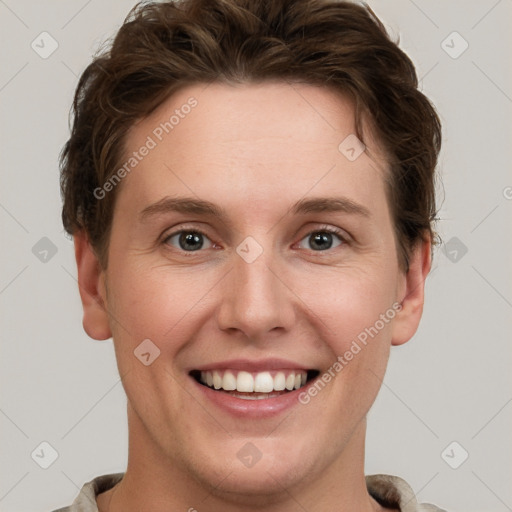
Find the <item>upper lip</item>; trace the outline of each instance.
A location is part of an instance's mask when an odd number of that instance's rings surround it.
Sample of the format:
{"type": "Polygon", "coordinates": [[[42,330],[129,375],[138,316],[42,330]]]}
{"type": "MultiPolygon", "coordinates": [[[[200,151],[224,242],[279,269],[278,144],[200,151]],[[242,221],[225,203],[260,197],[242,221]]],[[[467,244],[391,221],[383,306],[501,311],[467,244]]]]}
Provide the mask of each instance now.
{"type": "Polygon", "coordinates": [[[233,359],[207,364],[192,368],[189,370],[206,371],[221,370],[230,369],[251,372],[259,372],[269,370],[275,370],[286,369],[306,371],[313,368],[289,360],[272,358],[272,359],[251,360],[247,359],[233,359]]]}

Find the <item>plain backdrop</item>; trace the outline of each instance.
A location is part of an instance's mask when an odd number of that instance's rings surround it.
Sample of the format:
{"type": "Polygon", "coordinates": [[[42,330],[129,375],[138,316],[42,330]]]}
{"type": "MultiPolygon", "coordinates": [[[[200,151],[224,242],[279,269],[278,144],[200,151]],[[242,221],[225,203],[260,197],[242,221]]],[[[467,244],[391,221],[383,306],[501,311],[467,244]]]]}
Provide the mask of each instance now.
{"type": "MultiPolygon", "coordinates": [[[[422,501],[435,503],[453,512],[512,511],[512,390],[511,353],[512,273],[511,262],[512,176],[510,170],[512,155],[511,0],[374,0],[370,4],[416,64],[422,89],[435,103],[443,121],[444,145],[439,169],[445,186],[439,187],[441,248],[436,251],[433,271],[427,282],[425,311],[418,333],[404,347],[394,348],[383,387],[369,416],[366,473],[392,473],[406,478],[422,501]]],[[[127,457],[126,399],[117,372],[111,339],[102,343],[89,339],[82,329],[72,242],[62,233],[57,157],[68,136],[68,114],[78,77],[102,42],[116,31],[134,2],[127,0],[70,0],[66,1],[2,0],[0,4],[0,133],[2,262],[0,269],[1,339],[0,372],[0,511],[5,512],[40,512],[71,504],[84,482],[104,473],[124,471],[127,457]]]]}

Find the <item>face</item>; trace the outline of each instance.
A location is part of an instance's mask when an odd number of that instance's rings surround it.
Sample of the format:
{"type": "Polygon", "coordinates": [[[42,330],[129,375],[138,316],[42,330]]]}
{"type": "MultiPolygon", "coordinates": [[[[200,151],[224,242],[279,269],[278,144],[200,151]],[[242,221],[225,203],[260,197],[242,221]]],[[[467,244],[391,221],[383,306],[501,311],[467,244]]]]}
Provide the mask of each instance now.
{"type": "Polygon", "coordinates": [[[107,269],[98,274],[98,293],[109,315],[85,306],[84,327],[96,338],[113,336],[118,366],[129,401],[131,450],[162,468],[179,468],[207,486],[221,484],[224,490],[243,493],[271,492],[322,476],[327,468],[346,464],[347,453],[361,455],[364,420],[381,384],[391,344],[406,341],[416,329],[421,309],[418,285],[427,265],[413,257],[409,276],[400,271],[391,216],[385,193],[385,161],[369,133],[365,143],[373,159],[362,153],[357,159],[353,107],[347,99],[325,88],[283,82],[232,86],[220,84],[191,86],[178,92],[149,117],[135,124],[126,141],[126,162],[137,151],[137,161],[120,183],[113,219],[107,269]]]}

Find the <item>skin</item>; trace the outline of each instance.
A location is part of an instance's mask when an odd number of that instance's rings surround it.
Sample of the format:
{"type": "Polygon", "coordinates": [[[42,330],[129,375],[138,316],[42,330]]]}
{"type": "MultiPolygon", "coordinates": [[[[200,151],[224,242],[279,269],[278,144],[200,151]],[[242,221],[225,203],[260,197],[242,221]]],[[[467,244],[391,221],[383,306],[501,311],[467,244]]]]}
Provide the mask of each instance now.
{"type": "Polygon", "coordinates": [[[340,142],[355,131],[353,106],[348,99],[325,87],[274,82],[258,84],[190,86],[176,93],[149,117],[135,124],[126,139],[127,156],[144,144],[149,134],[193,95],[199,103],[123,180],[117,193],[106,269],[102,268],[84,233],[74,236],[85,331],[97,340],[113,337],[118,367],[128,399],[129,457],[125,478],[115,487],[97,497],[100,512],[190,510],[224,512],[261,509],[284,512],[300,509],[315,511],[383,510],[369,495],[364,481],[364,444],[367,414],[380,388],[391,346],[407,342],[417,329],[422,313],[425,280],[430,268],[430,242],[419,242],[411,254],[409,272],[400,269],[392,221],[384,188],[385,159],[367,127],[364,131],[367,151],[351,163],[338,149],[340,142]],[[403,309],[306,405],[299,404],[277,417],[252,420],[233,417],[208,401],[188,376],[189,368],[234,358],[285,358],[325,372],[364,329],[371,326],[398,301],[403,309]],[[226,218],[170,211],[141,219],[141,211],[165,197],[186,197],[210,201],[226,210],[226,218]],[[297,200],[316,197],[345,197],[367,209],[370,215],[330,211],[294,215],[288,212],[297,200]],[[204,231],[203,249],[186,252],[173,235],[181,229],[204,231]],[[160,356],[147,367],[134,356],[134,349],[147,337],[160,348],[160,356]],[[248,264],[235,250],[248,235],[258,242],[264,253],[248,264]],[[332,247],[316,251],[312,236],[326,227],[338,228],[347,241],[332,236],[332,247]],[[252,442],[262,454],[261,461],[247,469],[236,455],[247,442],[252,442]]]}

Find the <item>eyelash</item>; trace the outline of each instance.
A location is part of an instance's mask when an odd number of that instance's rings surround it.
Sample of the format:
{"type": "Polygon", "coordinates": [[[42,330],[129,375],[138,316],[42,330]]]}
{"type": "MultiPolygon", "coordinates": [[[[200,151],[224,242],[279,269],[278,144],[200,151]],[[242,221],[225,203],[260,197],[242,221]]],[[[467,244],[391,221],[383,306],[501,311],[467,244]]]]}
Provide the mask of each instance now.
{"type": "MultiPolygon", "coordinates": [[[[317,251],[309,249],[311,252],[318,253],[326,253],[348,243],[348,238],[344,231],[328,226],[322,226],[309,232],[298,241],[300,242],[314,234],[323,233],[329,233],[334,235],[340,240],[340,245],[336,247],[317,251]]],[[[185,254],[190,257],[195,255],[195,253],[202,252],[202,248],[196,251],[186,251],[182,249],[171,246],[168,242],[171,238],[184,233],[192,233],[200,235],[204,237],[214,244],[202,230],[196,228],[192,229],[182,229],[179,230],[164,236],[162,243],[164,245],[169,246],[183,254],[185,254]]]]}

